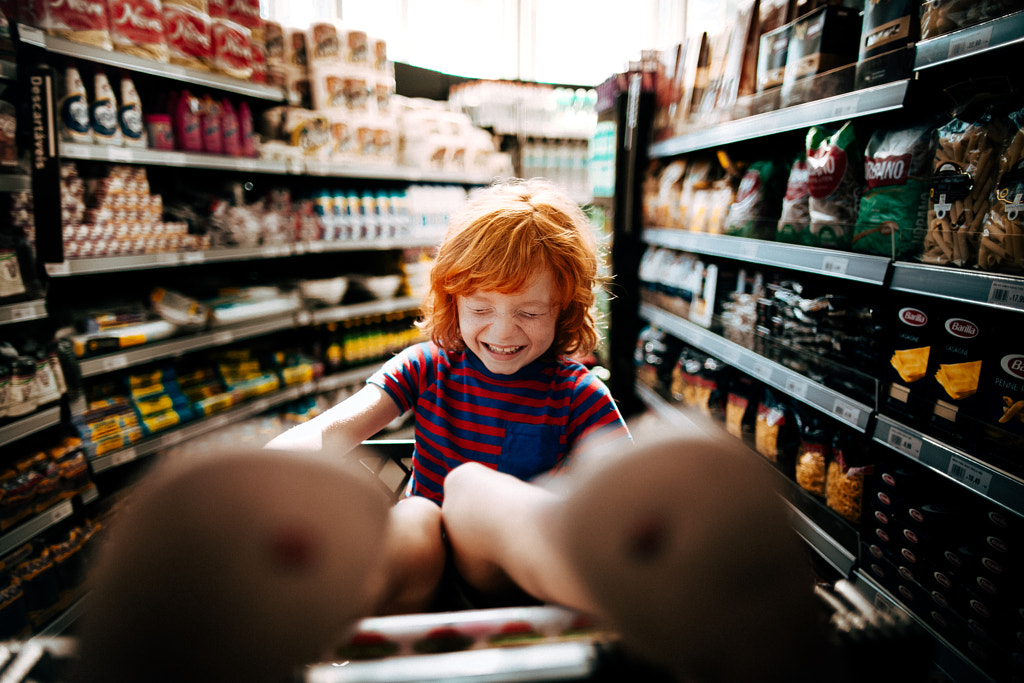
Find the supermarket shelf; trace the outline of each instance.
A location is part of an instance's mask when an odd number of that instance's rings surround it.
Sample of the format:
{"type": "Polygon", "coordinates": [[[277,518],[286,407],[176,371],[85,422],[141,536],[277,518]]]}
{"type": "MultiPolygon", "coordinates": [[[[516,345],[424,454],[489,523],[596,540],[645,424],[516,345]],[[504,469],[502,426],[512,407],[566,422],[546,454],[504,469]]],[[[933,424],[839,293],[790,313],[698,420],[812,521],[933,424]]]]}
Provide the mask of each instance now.
{"type": "Polygon", "coordinates": [[[174,357],[199,350],[223,346],[242,340],[297,327],[297,313],[290,313],[207,331],[180,338],[145,345],[125,351],[82,360],[78,363],[83,378],[95,376],[160,359],[174,357]]]}
{"type": "Polygon", "coordinates": [[[0,173],[0,192],[14,192],[27,191],[31,189],[31,176],[23,174],[6,174],[0,173]]]}
{"type": "Polygon", "coordinates": [[[891,289],[975,304],[981,304],[999,308],[1019,311],[1024,310],[1024,278],[948,267],[896,262],[893,269],[891,289]]]}
{"type": "Polygon", "coordinates": [[[917,41],[914,68],[920,70],[949,63],[967,57],[974,56],[1024,42],[1024,10],[1012,14],[944,35],[917,41]]]}
{"type": "Polygon", "coordinates": [[[163,253],[85,258],[46,263],[45,270],[50,277],[60,277],[129,271],[235,261],[253,260],[286,257],[299,253],[294,245],[284,244],[255,247],[235,247],[214,249],[202,251],[168,252],[163,253]]]}
{"type": "MultiPolygon", "coordinates": [[[[856,556],[799,509],[795,503],[783,498],[789,514],[791,526],[809,546],[846,578],[851,577],[856,561],[856,556]]],[[[656,392],[642,383],[635,382],[635,391],[642,402],[655,413],[671,423],[680,421],[681,411],[663,398],[656,392]]]]}
{"type": "Polygon", "coordinates": [[[0,446],[4,446],[43,430],[61,423],[61,410],[59,404],[54,406],[35,412],[25,417],[0,427],[0,446]]]}
{"type": "Polygon", "coordinates": [[[17,30],[21,42],[40,47],[51,53],[64,55],[137,72],[217,89],[251,97],[283,102],[285,98],[281,88],[259,84],[207,71],[164,63],[120,52],[107,50],[49,35],[39,28],[18,23],[17,30]]]}
{"type": "Polygon", "coordinates": [[[653,144],[648,151],[651,158],[661,158],[800,129],[805,127],[858,117],[866,116],[901,108],[904,103],[910,80],[900,80],[823,99],[735,120],[697,132],[675,137],[653,144]]]}
{"type": "Polygon", "coordinates": [[[879,586],[860,570],[856,570],[852,579],[853,585],[869,602],[882,611],[891,613],[895,611],[916,623],[935,640],[934,664],[938,667],[955,683],[995,683],[995,681],[980,670],[968,660],[910,610],[879,586]]]}
{"type": "Polygon", "coordinates": [[[666,228],[645,228],[642,239],[648,244],[697,253],[740,260],[746,262],[799,270],[878,285],[884,284],[889,272],[891,261],[885,257],[773,242],[741,237],[690,232],[685,230],[666,228]]]}
{"type": "Polygon", "coordinates": [[[377,300],[361,303],[314,310],[311,314],[311,323],[320,324],[340,321],[364,316],[385,314],[407,310],[418,309],[421,303],[420,299],[416,297],[402,297],[391,299],[377,300]]]}
{"type": "Polygon", "coordinates": [[[297,253],[321,253],[347,251],[387,250],[437,246],[443,238],[439,235],[428,237],[385,237],[369,239],[318,240],[296,243],[295,248],[297,253]]]}
{"type": "Polygon", "coordinates": [[[60,502],[42,513],[28,519],[0,537],[0,556],[5,555],[16,549],[50,527],[69,517],[73,514],[73,501],[69,499],[60,502]]]}
{"type": "Polygon", "coordinates": [[[694,346],[805,403],[828,414],[862,433],[866,433],[873,411],[870,407],[843,395],[693,323],[648,304],[642,304],[640,310],[640,317],[694,346]]]}
{"type": "Polygon", "coordinates": [[[60,613],[41,630],[34,636],[37,638],[53,638],[63,635],[84,613],[86,597],[80,597],[71,604],[69,608],[60,613]]]}
{"type": "Polygon", "coordinates": [[[494,179],[486,174],[463,171],[446,171],[404,166],[397,167],[382,165],[348,164],[308,160],[301,163],[304,175],[351,178],[387,180],[400,180],[414,182],[433,182],[459,184],[482,185],[491,183],[494,179]]]}
{"type": "Polygon", "coordinates": [[[68,159],[176,167],[198,168],[278,174],[302,173],[301,163],[298,168],[282,160],[262,159],[192,152],[169,151],[145,148],[124,147],[100,144],[63,142],[59,145],[61,158],[68,159]]]}
{"type": "Polygon", "coordinates": [[[878,442],[991,500],[1024,517],[1024,481],[980,461],[966,453],[943,443],[884,415],[878,415],[872,438],[878,442]]]}
{"type": "Polygon", "coordinates": [[[380,363],[367,365],[328,375],[321,378],[316,381],[316,389],[315,393],[326,393],[338,390],[345,387],[364,382],[368,378],[380,367],[380,363]]]}
{"type": "Polygon", "coordinates": [[[17,80],[17,67],[16,63],[6,60],[0,60],[0,79],[13,80],[17,80]]]}
{"type": "Polygon", "coordinates": [[[45,299],[40,299],[8,304],[0,306],[0,324],[14,323],[39,319],[44,319],[48,316],[45,299]]]}
{"type": "Polygon", "coordinates": [[[316,391],[316,385],[312,382],[290,387],[270,395],[251,400],[237,407],[194,422],[190,422],[179,427],[142,440],[131,446],[101,456],[90,458],[89,463],[94,474],[114,468],[177,445],[182,442],[214,431],[257,415],[316,391]]]}

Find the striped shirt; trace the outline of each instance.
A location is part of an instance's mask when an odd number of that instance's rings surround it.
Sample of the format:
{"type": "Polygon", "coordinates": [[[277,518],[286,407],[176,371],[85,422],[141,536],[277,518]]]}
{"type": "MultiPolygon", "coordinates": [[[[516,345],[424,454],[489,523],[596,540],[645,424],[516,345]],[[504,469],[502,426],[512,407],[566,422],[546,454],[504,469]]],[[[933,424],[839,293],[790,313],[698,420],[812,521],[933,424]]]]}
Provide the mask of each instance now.
{"type": "Polygon", "coordinates": [[[443,500],[443,483],[448,472],[461,463],[475,461],[525,480],[566,466],[568,455],[582,439],[600,432],[600,439],[629,438],[628,429],[606,386],[580,363],[561,356],[556,360],[539,359],[511,375],[492,374],[470,350],[447,353],[430,341],[411,346],[390,359],[367,381],[381,387],[394,400],[403,413],[415,410],[415,438],[411,495],[421,495],[440,504],[443,500]]]}

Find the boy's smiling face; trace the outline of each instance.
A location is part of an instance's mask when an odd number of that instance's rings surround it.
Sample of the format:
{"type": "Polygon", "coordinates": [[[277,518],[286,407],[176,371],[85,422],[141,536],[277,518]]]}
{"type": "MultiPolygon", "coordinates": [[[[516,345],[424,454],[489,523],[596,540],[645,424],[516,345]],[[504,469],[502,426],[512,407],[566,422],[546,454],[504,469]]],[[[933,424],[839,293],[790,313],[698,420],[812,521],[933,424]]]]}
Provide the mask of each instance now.
{"type": "Polygon", "coordinates": [[[515,293],[506,294],[491,290],[480,290],[457,298],[460,330],[466,346],[476,354],[490,371],[496,374],[512,374],[538,358],[548,350],[554,340],[559,313],[554,302],[554,276],[549,267],[537,271],[523,289],[515,293]]]}

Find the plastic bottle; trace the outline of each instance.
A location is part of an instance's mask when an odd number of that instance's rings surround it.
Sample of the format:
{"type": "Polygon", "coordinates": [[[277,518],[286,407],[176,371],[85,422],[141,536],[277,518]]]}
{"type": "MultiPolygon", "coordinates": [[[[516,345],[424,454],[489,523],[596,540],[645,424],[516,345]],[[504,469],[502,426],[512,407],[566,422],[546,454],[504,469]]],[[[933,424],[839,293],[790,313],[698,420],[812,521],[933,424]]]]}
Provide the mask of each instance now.
{"type": "Polygon", "coordinates": [[[190,152],[203,152],[203,143],[198,99],[187,90],[183,90],[174,100],[171,108],[176,141],[180,150],[190,152]]]}
{"type": "Polygon", "coordinates": [[[90,121],[92,128],[94,142],[102,144],[122,145],[122,135],[118,123],[118,110],[116,97],[105,72],[101,69],[97,68],[94,75],[94,84],[93,99],[90,106],[90,121]]]}
{"type": "Polygon", "coordinates": [[[118,122],[125,146],[140,147],[146,147],[148,143],[147,131],[144,125],[140,99],[132,78],[126,74],[121,77],[120,90],[121,98],[118,110],[118,122]]]}
{"type": "Polygon", "coordinates": [[[61,132],[62,139],[69,142],[85,143],[92,142],[92,131],[90,121],[90,113],[86,90],[79,71],[76,66],[70,65],[65,69],[64,78],[64,95],[60,102],[61,132]]]}

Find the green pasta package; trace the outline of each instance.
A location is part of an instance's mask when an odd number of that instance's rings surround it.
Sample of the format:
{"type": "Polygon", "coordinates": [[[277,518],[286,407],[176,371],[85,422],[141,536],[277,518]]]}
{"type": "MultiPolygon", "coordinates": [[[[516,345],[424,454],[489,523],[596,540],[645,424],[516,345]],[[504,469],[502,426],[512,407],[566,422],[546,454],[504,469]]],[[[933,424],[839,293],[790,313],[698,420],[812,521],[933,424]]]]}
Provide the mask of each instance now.
{"type": "Polygon", "coordinates": [[[864,187],[852,240],[852,249],[857,252],[882,255],[904,260],[920,253],[922,240],[927,227],[928,195],[932,156],[932,126],[923,124],[905,128],[876,130],[870,137],[864,153],[864,187]]]}
{"type": "Polygon", "coordinates": [[[817,125],[809,129],[806,144],[809,179],[810,245],[841,249],[848,249],[857,217],[859,198],[862,183],[863,167],[856,129],[852,121],[848,121],[837,130],[817,125]]]}
{"type": "Polygon", "coordinates": [[[788,165],[782,161],[769,159],[752,162],[740,182],[734,201],[730,207],[725,223],[725,234],[762,239],[774,239],[778,222],[780,218],[781,204],[785,191],[789,170],[788,165]]]}

